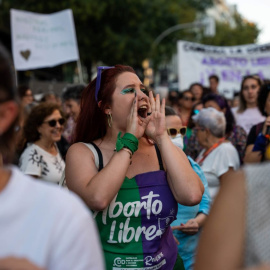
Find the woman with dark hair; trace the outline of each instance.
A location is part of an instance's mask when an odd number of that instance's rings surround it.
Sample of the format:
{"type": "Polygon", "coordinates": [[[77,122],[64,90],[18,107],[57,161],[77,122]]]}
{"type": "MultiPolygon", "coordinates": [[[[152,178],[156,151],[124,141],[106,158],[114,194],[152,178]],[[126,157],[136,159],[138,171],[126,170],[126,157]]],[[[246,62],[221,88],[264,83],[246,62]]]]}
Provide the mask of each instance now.
{"type": "Polygon", "coordinates": [[[266,118],[266,120],[252,127],[248,136],[244,161],[246,163],[254,163],[266,160],[265,159],[265,153],[266,149],[269,144],[270,130],[270,84],[266,84],[261,87],[260,92],[258,98],[258,106],[260,111],[266,118]]]}
{"type": "Polygon", "coordinates": [[[181,95],[179,98],[179,106],[178,113],[184,126],[187,126],[188,121],[190,116],[192,112],[192,107],[195,100],[195,99],[192,92],[190,90],[186,90],[182,92],[181,91],[181,95]]]}
{"type": "Polygon", "coordinates": [[[198,83],[194,83],[190,85],[189,90],[190,91],[191,91],[194,97],[194,101],[193,104],[197,104],[197,103],[201,102],[204,92],[204,89],[202,84],[198,83]]]}
{"type": "Polygon", "coordinates": [[[245,130],[241,127],[237,125],[236,125],[234,117],[230,107],[228,104],[227,100],[223,97],[219,95],[215,94],[207,94],[203,99],[203,103],[205,108],[212,107],[219,111],[223,112],[225,116],[226,120],[226,126],[225,135],[226,139],[232,143],[234,145],[238,152],[241,163],[243,162],[247,137],[245,130]]]}
{"type": "Polygon", "coordinates": [[[104,269],[102,252],[94,221],[87,208],[76,195],[65,191],[47,183],[36,181],[20,172],[16,167],[10,164],[13,157],[19,111],[17,92],[10,59],[6,51],[0,44],[0,154],[3,158],[3,164],[0,164],[0,203],[1,207],[0,216],[0,269],[57,270],[70,269],[83,270],[87,269],[91,270],[104,269]]]}
{"type": "Polygon", "coordinates": [[[107,269],[122,268],[128,268],[145,269],[149,267],[153,269],[181,269],[181,262],[177,254],[177,247],[169,224],[174,220],[177,210],[177,202],[187,205],[194,205],[200,202],[204,190],[200,179],[192,169],[187,158],[183,152],[172,143],[166,129],[165,114],[165,98],[160,105],[159,95],[154,99],[152,92],[148,93],[146,88],[130,66],[117,65],[113,67],[98,67],[97,78],[90,83],[85,89],[82,96],[80,113],[77,121],[74,144],[69,148],[66,160],[66,181],[68,188],[79,194],[93,212],[99,229],[105,257],[107,269]]]}
{"type": "Polygon", "coordinates": [[[19,166],[24,173],[46,181],[57,183],[60,182],[65,166],[64,161],[59,152],[56,142],[60,141],[65,121],[63,113],[58,105],[53,103],[43,103],[35,107],[34,107],[26,120],[23,131],[23,136],[27,144],[27,146],[20,157],[19,166]]]}
{"type": "Polygon", "coordinates": [[[265,117],[261,113],[258,108],[257,103],[257,99],[258,95],[262,82],[258,75],[248,75],[243,78],[241,85],[240,95],[239,100],[239,108],[232,108],[232,111],[236,120],[236,124],[244,128],[247,134],[248,134],[252,126],[261,122],[265,120],[265,117]]]}
{"type": "Polygon", "coordinates": [[[18,93],[21,100],[21,105],[24,107],[30,104],[34,101],[33,96],[33,94],[31,90],[28,86],[24,85],[20,85],[18,88],[18,93]]]}

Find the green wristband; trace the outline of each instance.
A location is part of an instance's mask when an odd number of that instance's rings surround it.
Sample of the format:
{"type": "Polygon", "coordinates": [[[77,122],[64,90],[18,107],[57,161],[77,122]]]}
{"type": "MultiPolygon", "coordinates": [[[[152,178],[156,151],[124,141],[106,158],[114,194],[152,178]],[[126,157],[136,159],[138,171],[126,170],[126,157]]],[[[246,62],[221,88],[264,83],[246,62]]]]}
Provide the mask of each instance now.
{"type": "Polygon", "coordinates": [[[131,149],[132,155],[138,148],[138,140],[133,134],[129,133],[125,133],[123,137],[121,137],[121,132],[119,132],[117,138],[116,146],[116,150],[117,152],[121,150],[124,147],[129,149],[130,151],[131,149]]]}

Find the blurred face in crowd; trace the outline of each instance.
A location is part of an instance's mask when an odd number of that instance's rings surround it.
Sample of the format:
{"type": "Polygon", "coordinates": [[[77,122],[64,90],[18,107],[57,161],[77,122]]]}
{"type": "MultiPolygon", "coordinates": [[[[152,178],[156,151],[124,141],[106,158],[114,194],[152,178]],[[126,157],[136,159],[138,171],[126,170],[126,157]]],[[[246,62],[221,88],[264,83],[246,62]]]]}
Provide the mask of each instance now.
{"type": "Polygon", "coordinates": [[[29,88],[25,93],[25,94],[22,98],[22,102],[25,106],[32,103],[33,101],[33,95],[31,90],[29,88]]]}
{"type": "Polygon", "coordinates": [[[201,99],[203,93],[203,90],[199,85],[195,85],[190,89],[196,101],[202,100],[201,99]]]}
{"type": "Polygon", "coordinates": [[[210,79],[209,80],[209,86],[212,92],[217,93],[217,91],[218,83],[216,79],[212,78],[210,79]]]}
{"type": "Polygon", "coordinates": [[[245,102],[246,100],[247,107],[251,107],[256,106],[257,102],[258,93],[260,88],[260,86],[257,80],[252,78],[249,78],[245,80],[243,84],[242,92],[245,102]]]}
{"type": "Polygon", "coordinates": [[[41,126],[38,127],[38,131],[40,134],[40,139],[44,140],[48,142],[56,142],[60,140],[63,131],[63,127],[64,121],[62,116],[59,110],[55,110],[52,114],[46,117],[41,125],[41,126]]]}
{"type": "Polygon", "coordinates": [[[193,103],[195,99],[194,98],[192,94],[193,93],[187,92],[186,91],[183,95],[182,99],[181,100],[181,104],[183,108],[188,109],[192,109],[193,103]]]}
{"type": "Polygon", "coordinates": [[[194,129],[195,133],[196,131],[196,136],[198,141],[201,146],[206,147],[207,135],[206,129],[197,125],[196,125],[194,129]]]}
{"type": "Polygon", "coordinates": [[[65,112],[76,121],[80,112],[80,105],[76,100],[72,99],[69,99],[65,101],[65,112]]]}

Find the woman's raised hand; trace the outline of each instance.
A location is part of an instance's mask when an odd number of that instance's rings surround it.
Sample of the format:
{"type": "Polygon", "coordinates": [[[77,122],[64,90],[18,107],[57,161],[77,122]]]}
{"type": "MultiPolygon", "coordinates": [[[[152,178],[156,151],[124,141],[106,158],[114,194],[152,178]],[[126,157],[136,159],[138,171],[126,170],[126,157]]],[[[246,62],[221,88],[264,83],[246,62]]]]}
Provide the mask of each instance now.
{"type": "Polygon", "coordinates": [[[135,96],[135,98],[132,105],[130,113],[127,119],[127,127],[126,132],[132,134],[139,139],[143,136],[146,128],[150,120],[150,117],[142,118],[138,116],[138,96],[135,96]]]}
{"type": "Polygon", "coordinates": [[[146,135],[156,142],[158,142],[160,138],[164,137],[162,136],[167,136],[165,114],[165,99],[162,99],[162,102],[160,106],[160,97],[158,93],[155,100],[152,91],[149,94],[149,99],[151,111],[151,115],[147,117],[149,120],[148,124],[145,131],[146,135]]]}

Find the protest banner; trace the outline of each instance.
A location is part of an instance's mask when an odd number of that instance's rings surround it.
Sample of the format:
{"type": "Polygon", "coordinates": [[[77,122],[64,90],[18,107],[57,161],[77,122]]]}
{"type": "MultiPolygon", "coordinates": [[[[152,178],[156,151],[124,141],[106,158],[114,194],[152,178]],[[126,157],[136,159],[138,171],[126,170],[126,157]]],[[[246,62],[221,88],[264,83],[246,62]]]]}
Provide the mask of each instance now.
{"type": "Polygon", "coordinates": [[[198,82],[205,86],[209,86],[208,77],[213,74],[217,75],[221,79],[218,88],[219,93],[224,95],[227,98],[232,98],[234,93],[240,91],[240,86],[243,76],[248,75],[255,74],[259,75],[261,79],[270,79],[270,43],[262,45],[255,45],[255,44],[236,46],[215,46],[205,45],[184,41],[178,41],[177,45],[178,51],[178,66],[179,86],[181,90],[188,89],[191,83],[198,82]]]}
{"type": "Polygon", "coordinates": [[[12,9],[11,12],[11,23],[12,45],[12,51],[15,68],[17,70],[25,70],[56,66],[56,65],[68,62],[79,60],[79,55],[77,45],[76,35],[73,18],[72,9],[65,10],[51,14],[40,14],[31,12],[12,9]]]}

